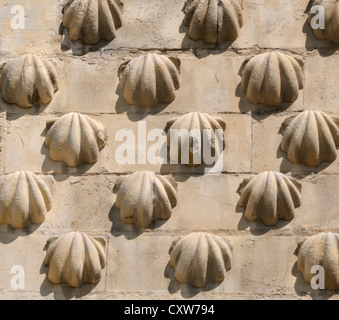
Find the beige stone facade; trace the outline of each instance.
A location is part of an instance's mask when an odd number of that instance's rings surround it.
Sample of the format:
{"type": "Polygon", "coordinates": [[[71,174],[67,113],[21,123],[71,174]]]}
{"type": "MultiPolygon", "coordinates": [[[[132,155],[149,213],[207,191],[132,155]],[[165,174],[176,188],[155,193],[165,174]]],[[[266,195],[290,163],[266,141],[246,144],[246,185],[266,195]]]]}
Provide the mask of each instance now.
{"type": "Polygon", "coordinates": [[[6,175],[19,171],[29,171],[40,177],[51,188],[52,206],[43,223],[18,230],[5,224],[0,224],[0,299],[264,299],[338,299],[335,291],[313,290],[296,266],[299,246],[308,237],[323,232],[339,232],[339,156],[331,163],[323,163],[316,167],[291,163],[280,147],[282,137],[281,126],[286,119],[306,111],[322,111],[334,118],[339,118],[338,74],[339,70],[337,47],[331,41],[316,39],[307,21],[308,0],[243,0],[243,25],[236,40],[218,45],[191,40],[183,23],[185,0],[125,0],[121,14],[122,24],[113,40],[91,45],[72,40],[60,33],[65,0],[0,0],[0,66],[25,54],[35,54],[53,62],[59,73],[59,88],[48,105],[25,108],[0,100],[0,175],[6,175]],[[183,165],[118,164],[116,152],[121,143],[116,141],[116,134],[120,129],[132,130],[138,139],[138,124],[145,120],[148,132],[153,129],[165,129],[167,121],[191,112],[202,112],[221,119],[226,123],[222,170],[215,174],[204,174],[203,168],[183,165]],[[168,220],[157,220],[144,229],[122,222],[116,204],[117,193],[113,189],[120,176],[143,170],[173,176],[177,184],[177,200],[168,220]],[[253,104],[246,99],[246,94],[241,87],[243,65],[250,58],[275,49],[300,61],[303,72],[303,87],[294,103],[284,103],[276,108],[253,104]],[[120,87],[119,70],[122,64],[148,52],[160,54],[180,59],[180,88],[175,90],[175,101],[148,109],[127,104],[120,87]],[[221,283],[209,283],[202,289],[176,281],[170,262],[170,249],[174,240],[194,232],[208,232],[226,241],[232,252],[232,266],[221,283]],[[47,278],[48,268],[44,263],[49,240],[76,231],[101,238],[106,258],[99,283],[72,288],[64,284],[54,284],[47,278]],[[295,209],[295,215],[292,221],[279,221],[275,226],[266,226],[260,221],[251,222],[244,217],[245,208],[239,206],[239,187],[244,179],[266,171],[277,171],[297,179],[301,186],[301,205],[295,209]],[[107,139],[96,163],[69,167],[63,162],[54,162],[49,157],[49,150],[45,143],[47,132],[46,123],[71,112],[80,112],[106,127],[107,139]],[[11,27],[11,7],[21,5],[25,11],[25,28],[16,30],[11,27]],[[23,266],[25,276],[24,288],[15,289],[11,285],[13,266],[23,266]]]}

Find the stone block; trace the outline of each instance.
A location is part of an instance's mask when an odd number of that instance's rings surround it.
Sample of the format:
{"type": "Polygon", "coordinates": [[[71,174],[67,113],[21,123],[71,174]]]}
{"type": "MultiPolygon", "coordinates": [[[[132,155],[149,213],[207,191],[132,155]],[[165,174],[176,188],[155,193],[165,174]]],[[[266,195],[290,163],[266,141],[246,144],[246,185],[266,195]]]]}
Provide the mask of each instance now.
{"type": "Polygon", "coordinates": [[[108,254],[109,258],[107,269],[107,291],[131,293],[141,292],[146,293],[163,293],[168,290],[169,280],[164,276],[165,271],[168,266],[169,257],[168,252],[173,240],[171,236],[161,236],[143,235],[139,237],[131,235],[131,238],[121,235],[122,236],[110,237],[110,242],[108,254]]]}
{"type": "Polygon", "coordinates": [[[338,58],[338,54],[328,55],[330,54],[318,54],[315,52],[306,57],[305,80],[305,110],[319,110],[328,113],[338,113],[339,98],[336,91],[336,84],[338,81],[338,72],[339,70],[336,62],[338,58]]]}
{"type": "Polygon", "coordinates": [[[229,230],[233,231],[238,230],[238,224],[242,215],[236,212],[237,206],[238,196],[236,192],[242,180],[242,175],[238,176],[234,175],[209,175],[201,176],[175,175],[175,178],[178,182],[178,204],[174,209],[171,217],[167,222],[159,221],[155,223],[155,228],[159,228],[159,231],[166,231],[179,233],[186,232],[200,231],[213,232],[220,230],[226,231],[229,230]],[[210,187],[213,183],[213,188],[210,187]]]}
{"type": "Polygon", "coordinates": [[[262,48],[291,48],[304,49],[306,40],[306,35],[304,32],[304,27],[307,17],[305,11],[309,0],[300,0],[286,3],[288,2],[281,0],[275,0],[268,2],[261,0],[246,0],[243,2],[244,10],[244,25],[237,40],[232,45],[237,48],[249,48],[256,45],[262,48]]]}
{"type": "Polygon", "coordinates": [[[115,201],[115,197],[113,190],[117,176],[111,175],[92,175],[86,176],[54,175],[53,205],[52,210],[48,213],[46,219],[39,228],[39,231],[52,234],[54,230],[63,230],[63,232],[79,231],[87,233],[95,233],[99,234],[103,232],[107,233],[111,231],[112,225],[110,218],[110,213],[115,201]]]}
{"type": "Polygon", "coordinates": [[[46,276],[48,269],[43,263],[46,255],[46,244],[51,236],[45,235],[28,234],[24,231],[0,236],[0,243],[1,251],[0,255],[3,262],[0,272],[0,296],[5,294],[20,296],[39,294],[41,298],[68,299],[76,297],[78,298],[89,293],[104,291],[105,287],[105,269],[102,270],[102,278],[98,285],[85,284],[79,288],[71,288],[64,284],[58,285],[54,285],[48,280],[46,276]],[[19,274],[19,267],[24,273],[23,288],[15,286],[20,283],[15,276],[19,274]]]}
{"type": "Polygon", "coordinates": [[[28,53],[55,54],[60,52],[61,46],[61,37],[59,33],[59,27],[61,23],[62,16],[61,12],[62,10],[61,1],[57,0],[47,0],[42,3],[35,0],[31,1],[23,0],[13,1],[15,0],[4,0],[3,7],[0,14],[0,28],[2,36],[0,43],[0,51],[3,55],[12,56],[20,55],[28,53]],[[17,18],[21,13],[21,8],[24,8],[24,28],[22,29],[17,26],[17,18]],[[20,9],[14,6],[20,6],[20,9]]]}
{"type": "MultiPolygon", "coordinates": [[[[67,173],[71,174],[90,173],[126,173],[141,170],[147,170],[165,173],[173,172],[194,173],[203,173],[204,169],[200,166],[196,168],[192,168],[185,165],[155,164],[138,162],[137,154],[135,158],[135,164],[122,164],[117,159],[116,155],[117,149],[123,143],[115,141],[116,133],[120,130],[129,130],[133,133],[134,139],[138,145],[138,122],[142,120],[146,121],[146,134],[153,129],[165,130],[167,121],[174,117],[164,115],[156,117],[149,116],[146,120],[143,115],[120,115],[90,116],[94,119],[102,123],[107,128],[108,136],[107,145],[100,153],[99,160],[95,165],[83,164],[75,168],[69,168],[64,162],[54,162],[49,159],[49,151],[45,144],[46,126],[46,122],[54,117],[44,115],[38,116],[26,115],[18,118],[14,116],[9,118],[7,145],[12,146],[7,150],[6,159],[6,172],[11,172],[19,170],[31,171],[37,173],[41,172],[46,173],[67,173]]],[[[223,154],[223,170],[230,172],[250,172],[251,117],[248,115],[236,115],[230,114],[221,116],[226,122],[226,131],[225,135],[226,145],[226,149],[223,154]]],[[[146,147],[147,150],[155,143],[153,142],[147,142],[146,147]]]]}
{"type": "Polygon", "coordinates": [[[222,296],[229,295],[234,297],[238,296],[267,297],[276,294],[286,294],[296,297],[294,286],[299,276],[295,269],[296,256],[294,252],[298,244],[298,239],[294,237],[278,237],[266,236],[262,237],[250,236],[228,236],[224,233],[218,235],[231,244],[233,253],[233,266],[227,273],[224,281],[220,283],[210,283],[203,289],[194,288],[189,284],[180,284],[174,277],[174,271],[169,264],[169,255],[168,251],[172,243],[180,234],[170,236],[157,234],[157,235],[144,234],[137,237],[130,237],[122,236],[111,239],[109,251],[110,258],[108,266],[107,281],[107,290],[116,293],[125,292],[126,298],[137,292],[151,292],[160,295],[167,291],[170,298],[178,298],[211,299],[222,296]],[[148,260],[142,259],[146,254],[149,258],[148,260]],[[123,265],[121,261],[127,262],[123,265]]]}

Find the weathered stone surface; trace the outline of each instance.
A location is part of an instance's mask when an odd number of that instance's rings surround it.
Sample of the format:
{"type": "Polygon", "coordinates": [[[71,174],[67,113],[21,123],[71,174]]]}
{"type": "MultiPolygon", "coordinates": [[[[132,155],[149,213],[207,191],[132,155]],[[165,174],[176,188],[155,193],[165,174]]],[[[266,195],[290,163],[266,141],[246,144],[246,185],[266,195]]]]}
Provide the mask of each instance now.
{"type": "MultiPolygon", "coordinates": [[[[33,291],[40,294],[41,286],[44,281],[45,277],[43,265],[43,262],[45,254],[44,249],[48,236],[43,236],[29,235],[25,234],[0,234],[0,255],[3,262],[0,272],[0,281],[1,293],[8,293],[12,292],[13,294],[19,291],[27,292],[31,292],[33,291]],[[20,289],[16,287],[12,288],[11,283],[13,276],[17,275],[19,268],[24,271],[25,278],[24,281],[24,288],[20,289]],[[11,270],[15,266],[19,266],[12,275],[11,270]],[[14,256],[13,252],[17,253],[14,256]]],[[[18,285],[20,283],[14,279],[13,282],[18,285]]]]}
{"type": "Polygon", "coordinates": [[[336,84],[338,80],[338,76],[339,68],[337,62],[339,55],[332,50],[327,53],[321,54],[313,53],[306,57],[305,70],[305,86],[304,90],[305,100],[305,110],[314,110],[323,111],[329,113],[338,113],[339,96],[336,93],[336,84]]]}
{"type": "Polygon", "coordinates": [[[114,256],[116,259],[109,259],[107,266],[107,275],[106,290],[116,292],[151,292],[155,293],[167,292],[169,281],[164,275],[166,269],[169,261],[168,251],[174,239],[170,236],[155,237],[146,235],[139,236],[126,234],[126,236],[120,236],[110,237],[108,252],[108,256],[114,256]],[[124,265],[118,261],[125,261],[124,265]],[[145,255],[149,258],[144,260],[145,255]]]}
{"type": "Polygon", "coordinates": [[[315,230],[319,229],[325,231],[329,229],[334,230],[339,227],[339,218],[336,209],[339,203],[334,190],[339,187],[339,178],[335,175],[312,175],[301,180],[299,180],[302,184],[302,196],[304,200],[300,208],[298,208],[297,215],[291,224],[291,228],[294,224],[298,228],[314,228],[315,230]]]}
{"type": "Polygon", "coordinates": [[[185,232],[202,231],[213,233],[216,230],[238,230],[238,224],[242,215],[236,212],[237,204],[239,197],[236,192],[243,178],[242,176],[232,175],[177,175],[173,175],[178,183],[178,203],[172,214],[172,218],[163,224],[156,223],[155,228],[164,231],[174,232],[179,235],[185,232]],[[212,182],[214,187],[209,187],[212,182]]]}
{"type": "Polygon", "coordinates": [[[13,0],[4,0],[3,4],[3,9],[0,14],[0,28],[2,36],[0,42],[0,52],[5,55],[19,55],[29,53],[59,53],[60,49],[60,36],[58,31],[62,18],[62,8],[60,4],[63,0],[48,0],[41,3],[39,1],[29,2],[22,0],[17,1],[13,0]],[[15,16],[19,14],[21,9],[13,6],[21,6],[24,10],[25,21],[24,24],[24,30],[16,27],[18,22],[15,16]],[[14,16],[14,29],[11,27],[11,22],[14,16]]]}
{"type": "Polygon", "coordinates": [[[92,175],[86,176],[56,175],[54,178],[53,202],[57,204],[50,212],[47,216],[45,222],[39,227],[39,231],[50,234],[57,230],[61,230],[65,233],[79,230],[88,234],[93,234],[100,235],[102,232],[109,233],[113,227],[113,208],[115,201],[115,194],[113,194],[113,188],[118,177],[113,175],[92,175]]]}
{"type": "MultiPolygon", "coordinates": [[[[242,237],[242,239],[236,238],[231,239],[233,248],[234,264],[234,268],[229,271],[234,271],[234,274],[229,273],[230,278],[229,287],[236,286],[233,291],[253,292],[256,294],[272,295],[273,294],[293,294],[296,296],[294,286],[299,275],[294,270],[294,266],[296,261],[296,257],[293,253],[297,246],[298,239],[294,237],[269,237],[265,236],[257,237],[250,236],[248,237],[242,237]],[[262,257],[261,263],[252,263],[258,259],[255,257],[262,257]],[[265,252],[270,254],[263,254],[265,252]]],[[[224,286],[227,287],[227,282],[224,286]]]]}
{"type": "Polygon", "coordinates": [[[302,31],[307,17],[305,11],[309,0],[297,0],[292,2],[288,2],[281,0],[273,0],[269,2],[262,0],[244,0],[244,25],[237,40],[232,45],[238,48],[257,46],[264,48],[305,48],[306,34],[302,31]]]}

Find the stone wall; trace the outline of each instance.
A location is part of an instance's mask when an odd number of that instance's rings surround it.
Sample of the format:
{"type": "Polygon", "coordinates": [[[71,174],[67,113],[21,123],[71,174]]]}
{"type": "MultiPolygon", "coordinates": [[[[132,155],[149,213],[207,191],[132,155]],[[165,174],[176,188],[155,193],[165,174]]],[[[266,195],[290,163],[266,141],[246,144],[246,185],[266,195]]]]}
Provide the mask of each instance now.
{"type": "Polygon", "coordinates": [[[98,45],[86,45],[80,41],[73,42],[60,34],[64,0],[1,0],[0,21],[0,64],[26,53],[34,53],[54,61],[61,73],[59,89],[48,106],[41,106],[25,109],[0,100],[0,174],[7,174],[22,170],[33,172],[46,181],[52,190],[53,207],[42,224],[19,229],[4,225],[0,226],[0,298],[43,299],[180,299],[184,298],[211,299],[282,299],[337,298],[333,291],[312,290],[296,267],[296,250],[305,237],[325,231],[339,232],[339,196],[339,159],[313,168],[300,164],[292,164],[280,149],[281,135],[279,131],[284,120],[303,111],[321,110],[332,116],[339,116],[337,86],[339,66],[339,57],[335,46],[328,41],[316,39],[306,21],[308,0],[243,0],[244,25],[237,40],[216,46],[190,39],[183,24],[185,0],[124,0],[123,24],[112,42],[101,41],[98,45]],[[164,129],[168,120],[193,111],[198,111],[221,117],[226,123],[224,160],[222,173],[213,175],[203,175],[199,169],[186,166],[153,165],[149,164],[122,165],[117,163],[115,155],[119,143],[114,140],[117,131],[124,128],[133,130],[137,134],[138,121],[146,121],[148,131],[155,128],[164,129]],[[178,184],[178,203],[168,221],[156,221],[150,228],[142,229],[122,223],[115,205],[116,195],[113,188],[119,176],[140,170],[146,170],[173,175],[178,184]],[[304,64],[304,88],[295,102],[274,109],[250,103],[241,89],[241,67],[248,58],[275,48],[302,60],[304,64]],[[93,236],[103,236],[106,240],[107,261],[98,285],[86,284],[76,290],[63,285],[53,285],[46,277],[47,268],[43,263],[46,253],[46,243],[52,236],[58,236],[71,231],[81,231],[93,236]],[[131,106],[124,101],[119,84],[119,68],[124,62],[149,51],[179,58],[181,62],[181,87],[176,93],[176,99],[169,105],[161,104],[153,109],[131,106]],[[221,284],[210,283],[203,289],[197,289],[188,284],[179,284],[174,278],[174,272],[169,263],[169,250],[173,241],[179,237],[197,231],[205,231],[219,236],[231,244],[233,255],[232,267],[221,284]],[[302,203],[292,222],[280,221],[273,227],[265,226],[261,221],[250,222],[244,217],[244,209],[238,206],[239,195],[237,191],[244,178],[269,170],[281,171],[298,179],[302,186],[302,203]],[[74,111],[89,115],[106,126],[108,135],[107,145],[101,152],[97,163],[70,168],[64,163],[50,161],[45,143],[46,121],[74,111]],[[25,30],[11,30],[11,8],[14,4],[25,7],[25,30]],[[11,289],[12,265],[22,265],[25,271],[25,289],[11,289]]]}

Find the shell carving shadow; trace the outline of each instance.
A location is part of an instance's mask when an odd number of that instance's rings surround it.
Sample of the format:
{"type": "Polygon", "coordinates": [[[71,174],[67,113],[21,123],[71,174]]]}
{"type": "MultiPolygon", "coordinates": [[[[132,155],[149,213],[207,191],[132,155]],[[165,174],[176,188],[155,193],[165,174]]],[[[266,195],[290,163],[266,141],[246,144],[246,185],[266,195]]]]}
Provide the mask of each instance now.
{"type": "Polygon", "coordinates": [[[206,113],[192,112],[177,118],[175,118],[167,122],[167,146],[170,150],[171,161],[174,163],[186,164],[190,166],[196,166],[204,163],[210,165],[213,163],[207,163],[205,153],[206,153],[213,158],[218,155],[224,150],[225,146],[224,132],[226,128],[226,123],[220,118],[215,118],[206,113]],[[182,144],[187,152],[187,154],[181,154],[182,144]],[[208,146],[210,150],[204,151],[204,146],[208,146]],[[206,133],[210,135],[209,141],[207,139],[206,133]],[[207,140],[210,143],[206,143],[207,140]]]}
{"type": "Polygon", "coordinates": [[[102,124],[85,115],[74,112],[63,116],[55,122],[51,122],[47,125],[51,126],[47,133],[45,142],[46,146],[50,149],[49,154],[50,159],[54,161],[62,161],[72,168],[84,163],[94,164],[98,159],[100,150],[105,146],[107,137],[106,130],[102,124]]]}
{"type": "Polygon", "coordinates": [[[287,153],[288,160],[294,163],[302,163],[312,167],[318,166],[323,162],[333,162],[337,156],[337,148],[339,145],[339,119],[330,116],[320,111],[307,111],[298,115],[298,116],[289,118],[284,121],[281,132],[282,132],[283,136],[281,144],[281,150],[287,153]]]}
{"type": "Polygon", "coordinates": [[[246,207],[245,217],[250,221],[261,219],[265,225],[272,226],[276,224],[280,218],[287,221],[293,219],[295,215],[295,208],[301,206],[301,184],[298,183],[296,179],[286,176],[279,172],[268,171],[259,174],[259,175],[247,178],[240,184],[239,190],[241,195],[239,201],[239,207],[246,207]]]}
{"type": "Polygon", "coordinates": [[[0,75],[0,91],[4,100],[10,104],[16,104],[21,107],[28,108],[40,104],[45,105],[51,102],[53,98],[53,94],[59,89],[58,78],[58,72],[56,67],[53,63],[34,54],[27,54],[15,59],[10,60],[3,68],[0,75]]]}
{"type": "Polygon", "coordinates": [[[118,0],[69,0],[64,7],[63,27],[69,28],[69,36],[71,40],[82,40],[89,45],[98,43],[100,40],[111,41],[116,37],[116,29],[122,26],[121,15],[122,3],[118,0]]]}
{"type": "Polygon", "coordinates": [[[44,262],[45,266],[49,267],[47,276],[50,281],[55,284],[65,283],[70,287],[79,287],[86,283],[96,284],[100,282],[101,278],[101,269],[105,267],[106,261],[105,246],[106,244],[103,238],[98,239],[98,240],[81,232],[70,232],[56,239],[53,239],[49,244],[44,262]]]}
{"type": "Polygon", "coordinates": [[[277,51],[273,51],[257,55],[248,61],[244,67],[242,73],[242,80],[241,84],[242,90],[246,92],[247,99],[254,104],[263,104],[269,107],[275,107],[280,106],[283,102],[288,103],[292,103],[298,98],[299,90],[303,89],[303,73],[302,68],[297,60],[290,56],[277,51]]]}
{"type": "MultiPolygon", "coordinates": [[[[325,26],[324,30],[323,28],[312,29],[316,38],[324,40],[324,39],[329,40],[336,44],[339,44],[339,0],[312,0],[312,6],[319,6],[323,7],[325,11],[325,15],[324,20],[325,26]]],[[[317,17],[315,16],[319,14],[318,10],[313,13],[312,14],[311,9],[308,16],[308,22],[310,26],[314,17],[318,23],[319,22],[317,17]]]]}
{"type": "Polygon", "coordinates": [[[180,88],[180,60],[175,58],[169,58],[163,55],[152,53],[148,53],[148,54],[140,56],[121,66],[121,79],[120,84],[124,99],[128,104],[141,106],[147,108],[151,108],[155,107],[160,103],[170,103],[174,100],[176,95],[175,91],[180,88]]]}
{"type": "Polygon", "coordinates": [[[297,264],[298,268],[302,273],[306,282],[310,283],[315,274],[312,269],[313,266],[323,266],[325,274],[325,288],[328,290],[337,290],[339,286],[339,234],[337,233],[327,232],[329,233],[321,233],[306,239],[302,245],[299,251],[297,264]]]}
{"type": "Polygon", "coordinates": [[[39,224],[44,221],[48,211],[50,211],[52,207],[52,197],[49,189],[45,182],[39,177],[33,173],[21,171],[7,175],[0,176],[0,223],[8,224],[15,228],[24,228],[31,224],[39,224]]]}
{"type": "Polygon", "coordinates": [[[177,281],[181,283],[190,283],[193,287],[202,288],[209,282],[221,282],[225,279],[227,270],[231,269],[232,263],[232,254],[230,249],[226,243],[220,238],[212,234],[202,232],[200,233],[192,233],[184,237],[181,237],[173,243],[170,252],[170,265],[175,271],[174,276],[177,281]]]}
{"type": "Polygon", "coordinates": [[[121,219],[124,223],[135,224],[141,228],[146,228],[152,223],[159,219],[165,220],[171,217],[172,212],[172,208],[176,206],[177,202],[177,196],[176,192],[177,188],[177,184],[173,178],[169,176],[164,176],[148,171],[140,171],[124,177],[120,177],[117,182],[115,188],[117,192],[116,205],[120,212],[121,219]]]}
{"type": "Polygon", "coordinates": [[[185,16],[183,25],[188,26],[188,35],[193,40],[203,40],[208,43],[215,44],[225,41],[233,41],[238,38],[240,30],[243,25],[242,6],[242,0],[187,0],[184,9],[185,16]]]}

